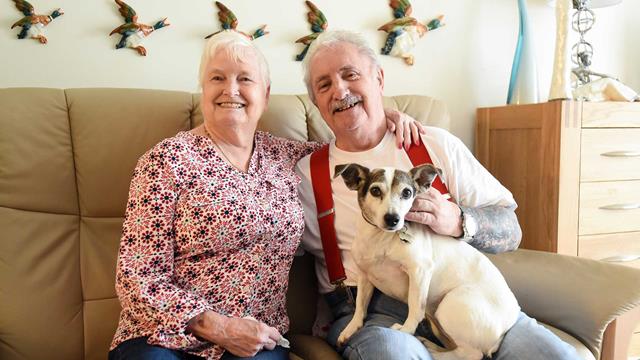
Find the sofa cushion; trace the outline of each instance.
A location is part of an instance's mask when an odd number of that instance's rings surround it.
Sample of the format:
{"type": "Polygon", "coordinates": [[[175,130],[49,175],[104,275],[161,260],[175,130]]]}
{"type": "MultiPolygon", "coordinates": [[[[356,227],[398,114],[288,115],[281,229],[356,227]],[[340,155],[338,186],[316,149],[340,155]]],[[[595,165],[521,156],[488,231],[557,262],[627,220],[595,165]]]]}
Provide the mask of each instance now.
{"type": "Polygon", "coordinates": [[[84,317],[84,359],[99,359],[104,360],[106,357],[106,352],[109,347],[118,323],[118,316],[113,316],[113,314],[119,314],[120,310],[120,304],[117,298],[109,298],[107,299],[100,299],[84,301],[83,313],[84,317]]]}
{"type": "Polygon", "coordinates": [[[0,359],[50,359],[52,354],[61,359],[79,359],[83,357],[83,326],[82,293],[80,282],[79,231],[77,215],[47,213],[7,208],[0,204],[0,226],[2,237],[0,244],[0,359]]]}
{"type": "Polygon", "coordinates": [[[173,136],[179,131],[190,129],[190,117],[193,106],[191,94],[183,92],[152,90],[120,89],[71,89],[64,91],[67,95],[77,181],[80,209],[82,216],[101,217],[123,217],[132,171],[139,157],[162,139],[173,136]]]}
{"type": "Polygon", "coordinates": [[[303,256],[295,256],[289,276],[289,286],[287,294],[287,307],[288,315],[290,319],[290,333],[311,335],[311,331],[316,315],[316,305],[318,300],[317,281],[315,273],[314,258],[308,252],[303,256]]]}
{"type": "Polygon", "coordinates": [[[0,190],[0,206],[26,210],[62,214],[78,214],[78,206],[72,144],[65,92],[57,89],[0,89],[0,190]]]}
{"type": "Polygon", "coordinates": [[[338,360],[343,359],[327,342],[320,338],[308,335],[290,335],[291,347],[291,351],[300,358],[307,360],[338,360]]]}
{"type": "Polygon", "coordinates": [[[86,217],[82,216],[80,223],[80,258],[81,278],[83,297],[85,301],[97,300],[111,298],[116,298],[115,287],[115,276],[120,237],[122,232],[122,226],[123,218],[119,217],[110,218],[96,217],[86,217]],[[114,286],[105,286],[108,284],[114,286]]]}
{"type": "Polygon", "coordinates": [[[551,331],[564,341],[575,348],[578,354],[582,359],[587,360],[596,360],[593,353],[581,342],[574,337],[570,335],[565,332],[547,324],[540,323],[545,327],[551,331]]]}

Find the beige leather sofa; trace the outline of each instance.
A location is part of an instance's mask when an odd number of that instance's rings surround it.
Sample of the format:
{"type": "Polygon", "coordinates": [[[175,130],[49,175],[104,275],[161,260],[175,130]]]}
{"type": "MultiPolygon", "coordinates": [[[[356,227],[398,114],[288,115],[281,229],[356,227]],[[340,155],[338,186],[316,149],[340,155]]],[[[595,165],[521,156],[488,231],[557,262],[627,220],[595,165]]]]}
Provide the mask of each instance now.
{"type": "MultiPolygon", "coordinates": [[[[0,89],[0,359],[104,359],[118,320],[119,306],[114,289],[114,274],[122,220],[131,173],[138,157],[158,141],[201,123],[197,95],[174,91],[106,89],[21,89],[0,89]]],[[[640,300],[640,272],[627,268],[586,260],[528,251],[517,252],[490,257],[503,272],[525,311],[542,321],[552,325],[588,359],[599,358],[605,328],[616,317],[635,306],[640,300]]],[[[303,257],[295,261],[291,278],[289,304],[293,351],[302,358],[330,359],[337,356],[322,340],[309,336],[316,305],[315,282],[311,259],[303,257]]],[[[331,135],[307,96],[273,95],[260,127],[277,135],[302,140],[327,140],[331,135]]],[[[388,106],[398,108],[427,123],[447,128],[449,119],[444,104],[430,98],[418,96],[399,96],[387,99],[388,106]]]]}

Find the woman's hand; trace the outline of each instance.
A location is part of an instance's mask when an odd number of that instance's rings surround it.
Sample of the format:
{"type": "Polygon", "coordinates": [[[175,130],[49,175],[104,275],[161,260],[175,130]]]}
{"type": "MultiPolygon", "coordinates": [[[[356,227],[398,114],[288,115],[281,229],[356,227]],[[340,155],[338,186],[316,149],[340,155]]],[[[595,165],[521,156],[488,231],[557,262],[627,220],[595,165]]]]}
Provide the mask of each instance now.
{"type": "Polygon", "coordinates": [[[419,122],[408,115],[397,110],[391,109],[384,109],[388,128],[390,131],[395,132],[397,147],[402,148],[404,144],[405,149],[408,149],[413,141],[416,145],[420,145],[420,134],[425,134],[426,132],[425,127],[419,122]]]}
{"type": "Polygon", "coordinates": [[[263,349],[273,350],[281,336],[277,330],[253,319],[249,318],[228,318],[228,322],[224,328],[223,337],[216,342],[219,345],[226,349],[233,354],[240,357],[250,357],[254,356],[263,349]]]}
{"type": "Polygon", "coordinates": [[[187,329],[189,331],[198,337],[221,346],[234,355],[241,357],[250,357],[254,356],[263,349],[273,350],[278,342],[282,337],[276,329],[249,317],[245,318],[230,318],[212,311],[208,311],[197,316],[190,320],[187,329]]]}

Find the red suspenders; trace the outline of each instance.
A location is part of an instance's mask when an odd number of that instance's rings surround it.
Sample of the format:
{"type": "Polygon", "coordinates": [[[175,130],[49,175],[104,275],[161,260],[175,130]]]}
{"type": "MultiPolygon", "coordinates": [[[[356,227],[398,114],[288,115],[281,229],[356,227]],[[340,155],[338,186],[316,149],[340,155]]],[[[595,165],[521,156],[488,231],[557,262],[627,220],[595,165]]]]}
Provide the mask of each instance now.
{"type": "MultiPolygon", "coordinates": [[[[332,194],[329,161],[329,145],[327,144],[312,154],[310,160],[310,169],[312,186],[316,203],[317,217],[325,259],[331,284],[341,287],[343,287],[346,276],[337,242],[337,238],[334,225],[335,217],[334,205],[332,194]]],[[[412,144],[410,148],[406,152],[414,166],[429,163],[433,163],[424,143],[420,145],[412,144]]],[[[438,176],[431,185],[443,194],[448,194],[448,190],[446,186],[438,176]]]]}
{"type": "Polygon", "coordinates": [[[332,194],[329,161],[329,143],[311,154],[310,163],[311,180],[316,204],[318,221],[325,259],[331,283],[335,285],[342,284],[346,277],[338,246],[334,223],[335,217],[334,205],[332,194]]]}

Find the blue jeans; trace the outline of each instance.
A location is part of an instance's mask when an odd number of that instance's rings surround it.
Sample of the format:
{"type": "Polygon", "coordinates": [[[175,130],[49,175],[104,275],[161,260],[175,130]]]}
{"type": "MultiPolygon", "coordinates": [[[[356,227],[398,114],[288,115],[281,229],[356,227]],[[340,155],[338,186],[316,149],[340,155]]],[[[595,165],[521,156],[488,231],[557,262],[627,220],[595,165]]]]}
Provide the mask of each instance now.
{"type": "MultiPolygon", "coordinates": [[[[354,306],[348,303],[344,295],[338,295],[334,292],[325,297],[336,320],[330,329],[326,340],[343,355],[345,359],[353,360],[386,359],[432,359],[424,345],[414,336],[389,328],[395,323],[403,323],[406,318],[408,311],[406,304],[391,298],[375,290],[370,303],[363,327],[354,334],[343,347],[337,348],[337,338],[350,321],[355,310],[354,306]]],[[[521,313],[516,323],[506,334],[498,351],[492,355],[492,360],[516,359],[521,360],[577,360],[581,359],[574,348],[561,340],[554,334],[525,314],[521,313]]],[[[416,331],[416,335],[423,336],[437,343],[427,324],[422,321],[416,331]]]]}
{"type": "MultiPolygon", "coordinates": [[[[116,348],[109,352],[108,360],[199,360],[204,358],[177,350],[169,349],[154,345],[148,345],[146,336],[127,340],[121,343],[116,348]]],[[[242,358],[235,356],[226,351],[220,360],[252,359],[253,360],[288,360],[288,349],[277,346],[273,351],[265,350],[261,351],[253,357],[247,358],[242,358]]]]}

